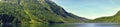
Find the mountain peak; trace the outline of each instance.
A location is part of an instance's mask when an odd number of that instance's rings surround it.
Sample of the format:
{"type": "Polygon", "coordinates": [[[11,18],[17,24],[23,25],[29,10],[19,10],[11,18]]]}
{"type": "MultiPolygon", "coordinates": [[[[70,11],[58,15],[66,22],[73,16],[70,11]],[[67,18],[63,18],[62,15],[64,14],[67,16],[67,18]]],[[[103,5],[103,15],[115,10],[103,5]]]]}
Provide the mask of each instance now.
{"type": "Polygon", "coordinates": [[[38,22],[43,23],[58,23],[71,22],[75,22],[84,21],[81,19],[85,19],[83,17],[79,17],[73,14],[69,13],[64,10],[65,9],[59,6],[53,2],[49,0],[0,0],[2,3],[0,3],[0,20],[2,20],[2,23],[7,23],[5,22],[14,23],[34,23],[38,22]]]}

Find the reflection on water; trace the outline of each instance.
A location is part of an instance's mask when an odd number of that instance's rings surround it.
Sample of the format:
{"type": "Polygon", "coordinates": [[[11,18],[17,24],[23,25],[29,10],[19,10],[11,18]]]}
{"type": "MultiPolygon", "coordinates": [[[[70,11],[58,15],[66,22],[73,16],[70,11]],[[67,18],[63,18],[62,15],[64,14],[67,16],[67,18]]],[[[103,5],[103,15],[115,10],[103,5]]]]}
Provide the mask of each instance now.
{"type": "Polygon", "coordinates": [[[115,24],[114,22],[114,24],[110,23],[85,23],[81,24],[77,23],[79,24],[1,24],[0,27],[120,27],[120,25],[119,24],[115,24]]]}
{"type": "Polygon", "coordinates": [[[19,24],[1,24],[0,27],[21,27],[21,25],[19,24]]]}
{"type": "Polygon", "coordinates": [[[3,24],[2,27],[14,27],[11,25],[7,24],[3,24]]]}

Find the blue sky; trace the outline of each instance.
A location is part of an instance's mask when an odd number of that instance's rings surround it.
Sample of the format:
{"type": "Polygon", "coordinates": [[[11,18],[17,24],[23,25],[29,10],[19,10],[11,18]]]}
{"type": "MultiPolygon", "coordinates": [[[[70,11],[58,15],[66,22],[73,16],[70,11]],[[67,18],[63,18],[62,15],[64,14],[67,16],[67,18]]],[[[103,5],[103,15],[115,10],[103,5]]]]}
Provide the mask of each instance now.
{"type": "Polygon", "coordinates": [[[89,19],[93,19],[104,16],[111,16],[117,13],[118,10],[119,12],[120,8],[120,1],[119,3],[120,0],[51,0],[54,2],[65,9],[66,11],[74,14],[78,16],[85,17],[89,19]]]}

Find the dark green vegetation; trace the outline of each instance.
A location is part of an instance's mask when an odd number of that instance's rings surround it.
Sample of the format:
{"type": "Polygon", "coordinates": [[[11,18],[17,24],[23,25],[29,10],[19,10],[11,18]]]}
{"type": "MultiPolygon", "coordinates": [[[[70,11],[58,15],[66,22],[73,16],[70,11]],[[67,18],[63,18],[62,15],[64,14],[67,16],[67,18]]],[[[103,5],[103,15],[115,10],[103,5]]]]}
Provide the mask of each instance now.
{"type": "Polygon", "coordinates": [[[83,22],[87,20],[88,19],[82,18],[84,17],[79,17],[70,13],[66,12],[63,8],[57,5],[53,2],[49,0],[1,0],[0,3],[0,22],[3,23],[64,23],[77,22],[83,22]]]}
{"type": "Polygon", "coordinates": [[[120,23],[120,11],[118,11],[117,14],[113,15],[114,16],[110,16],[98,18],[90,22],[95,22],[99,23],[103,22],[101,23],[120,23]]]}

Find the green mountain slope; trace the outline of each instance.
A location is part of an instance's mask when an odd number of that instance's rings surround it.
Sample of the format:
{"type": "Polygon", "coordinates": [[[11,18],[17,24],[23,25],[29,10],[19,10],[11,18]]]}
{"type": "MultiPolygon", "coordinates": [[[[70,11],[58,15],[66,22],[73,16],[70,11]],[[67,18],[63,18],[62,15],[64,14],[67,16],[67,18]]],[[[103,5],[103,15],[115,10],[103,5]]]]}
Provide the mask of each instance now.
{"type": "Polygon", "coordinates": [[[1,0],[0,3],[0,22],[3,23],[62,23],[75,22],[83,22],[89,20],[84,18],[83,17],[79,17],[70,13],[66,12],[63,8],[57,5],[53,2],[49,0],[1,0]]]}
{"type": "Polygon", "coordinates": [[[120,23],[120,11],[118,11],[117,14],[116,14],[112,16],[104,17],[98,18],[92,21],[92,22],[96,22],[101,23],[101,22],[106,23],[120,23]]]}

